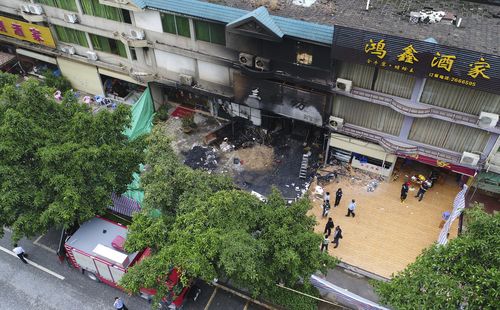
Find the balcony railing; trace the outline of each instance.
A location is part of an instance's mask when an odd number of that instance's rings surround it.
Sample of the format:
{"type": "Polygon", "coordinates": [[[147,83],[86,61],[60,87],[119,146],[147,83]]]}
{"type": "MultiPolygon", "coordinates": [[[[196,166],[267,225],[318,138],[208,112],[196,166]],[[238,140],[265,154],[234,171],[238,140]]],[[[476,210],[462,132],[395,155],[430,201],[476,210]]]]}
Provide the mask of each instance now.
{"type": "Polygon", "coordinates": [[[352,125],[345,124],[340,131],[351,136],[362,138],[376,143],[382,146],[383,148],[392,153],[399,154],[413,155],[418,154],[428,156],[456,164],[460,164],[461,154],[456,152],[441,150],[437,150],[429,147],[421,146],[417,146],[403,145],[381,134],[378,134],[369,130],[364,130],[352,125]]]}
{"type": "MultiPolygon", "coordinates": [[[[405,115],[418,118],[431,117],[442,119],[455,122],[461,122],[472,127],[478,127],[478,116],[452,111],[442,108],[413,105],[407,104],[399,101],[390,96],[386,96],[357,88],[353,88],[350,94],[348,93],[337,90],[334,92],[354,98],[364,100],[369,99],[368,101],[390,107],[394,110],[405,115]]],[[[495,128],[484,129],[493,132],[500,132],[499,127],[495,128]]]]}

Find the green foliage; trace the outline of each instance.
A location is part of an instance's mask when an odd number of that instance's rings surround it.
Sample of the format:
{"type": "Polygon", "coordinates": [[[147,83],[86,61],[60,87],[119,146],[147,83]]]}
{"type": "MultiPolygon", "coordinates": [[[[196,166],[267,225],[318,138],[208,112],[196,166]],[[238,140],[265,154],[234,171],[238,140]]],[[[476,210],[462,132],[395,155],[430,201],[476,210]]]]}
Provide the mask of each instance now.
{"type": "Polygon", "coordinates": [[[169,109],[168,105],[164,104],[165,105],[161,105],[155,115],[159,120],[164,121],[168,120],[169,116],[169,114],[168,109],[169,109]]]}
{"type": "Polygon", "coordinates": [[[45,77],[44,81],[46,86],[52,88],[56,90],[60,90],[62,94],[64,94],[71,89],[72,89],[72,86],[69,80],[65,77],[61,75],[59,76],[54,75],[52,71],[50,70],[46,70],[43,74],[44,78],[45,77]]]}
{"type": "MultiPolygon", "coordinates": [[[[180,163],[160,127],[155,127],[150,137],[146,158],[149,167],[143,179],[145,194],[143,211],[135,216],[129,231],[126,249],[137,250],[147,246],[152,247],[154,253],[141,264],[130,269],[120,282],[127,290],[135,291],[145,284],[166,293],[158,279],[166,279],[171,266],[177,266],[187,278],[200,278],[209,282],[215,278],[227,280],[240,287],[248,289],[254,296],[283,296],[277,293],[276,284],[280,283],[293,287],[302,279],[307,279],[314,272],[332,267],[338,262],[317,248],[323,237],[314,233],[315,219],[306,215],[311,206],[307,198],[287,206],[277,189],[269,196],[268,203],[263,203],[249,193],[234,189],[230,179],[198,170],[193,170],[180,163]],[[155,218],[153,210],[161,210],[161,216],[155,218]]],[[[300,305],[308,303],[304,300],[300,305]]],[[[280,302],[288,298],[283,297],[280,302]]]]}
{"type": "Polygon", "coordinates": [[[0,72],[0,96],[3,91],[3,88],[8,85],[12,86],[16,84],[17,76],[9,73],[5,73],[1,71],[0,72]]]}
{"type": "Polygon", "coordinates": [[[181,119],[182,124],[182,128],[189,129],[195,129],[197,126],[194,120],[194,116],[192,115],[188,115],[190,116],[186,116],[181,119]]]}
{"type": "Polygon", "coordinates": [[[477,206],[475,208],[467,209],[465,217],[467,221],[465,232],[460,236],[452,240],[445,246],[434,245],[423,251],[416,261],[394,277],[390,282],[385,283],[379,282],[375,284],[377,292],[381,295],[382,301],[398,309],[458,309],[461,305],[466,309],[493,309],[498,307],[498,301],[500,297],[500,270],[500,212],[490,216],[477,206]]]}
{"type": "Polygon", "coordinates": [[[112,113],[105,111],[94,116],[86,106],[77,104],[73,96],[68,96],[59,104],[52,99],[52,90],[35,80],[28,80],[18,88],[11,85],[4,86],[0,107],[0,225],[12,227],[14,233],[12,239],[17,240],[24,236],[29,237],[45,232],[49,228],[55,226],[69,226],[76,222],[80,223],[102,213],[111,202],[110,192],[124,192],[133,172],[138,170],[138,165],[143,159],[144,140],[130,141],[121,133],[130,120],[130,112],[126,107],[120,107],[112,113]]]}

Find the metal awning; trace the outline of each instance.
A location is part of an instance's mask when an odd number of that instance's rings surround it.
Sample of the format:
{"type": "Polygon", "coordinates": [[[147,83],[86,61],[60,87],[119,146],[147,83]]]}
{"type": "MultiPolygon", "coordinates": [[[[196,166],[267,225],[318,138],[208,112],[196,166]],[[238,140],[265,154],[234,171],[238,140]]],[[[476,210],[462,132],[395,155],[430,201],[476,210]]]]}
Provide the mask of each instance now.
{"type": "Polygon", "coordinates": [[[16,51],[17,54],[22,55],[36,59],[49,63],[56,65],[57,65],[57,62],[56,58],[48,56],[34,52],[27,50],[18,48],[16,51]]]}

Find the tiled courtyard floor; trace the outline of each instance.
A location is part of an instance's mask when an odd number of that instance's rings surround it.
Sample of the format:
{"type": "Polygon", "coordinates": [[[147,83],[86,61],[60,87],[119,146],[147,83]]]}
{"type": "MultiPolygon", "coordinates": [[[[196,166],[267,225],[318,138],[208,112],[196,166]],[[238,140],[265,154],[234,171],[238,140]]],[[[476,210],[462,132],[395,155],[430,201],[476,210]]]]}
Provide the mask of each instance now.
{"type": "MultiPolygon", "coordinates": [[[[330,254],[336,256],[346,263],[388,278],[394,273],[403,269],[417,257],[423,249],[435,242],[440,232],[439,226],[443,212],[447,210],[451,211],[454,198],[460,190],[453,174],[443,174],[435,186],[428,191],[420,203],[415,196],[417,189],[411,190],[405,203],[400,202],[400,189],[406,175],[416,171],[404,171],[397,181],[381,182],[374,192],[367,192],[365,183],[353,184],[344,176],[338,184],[334,181],[324,187],[331,193],[332,207],[329,214],[334,220],[335,226],[340,225],[343,231],[343,237],[338,248],[334,249],[331,243],[328,250],[330,254]],[[351,199],[356,199],[357,206],[355,218],[345,216],[347,212],[347,206],[351,199]],[[344,193],[339,207],[333,208],[335,192],[340,186],[344,193]]],[[[322,234],[327,218],[321,218],[322,206],[322,199],[313,198],[313,208],[310,212],[316,216],[318,223],[315,230],[322,234]]],[[[452,226],[450,232],[450,239],[457,235],[458,219],[452,226]]],[[[315,190],[314,182],[310,189],[315,190]]]]}

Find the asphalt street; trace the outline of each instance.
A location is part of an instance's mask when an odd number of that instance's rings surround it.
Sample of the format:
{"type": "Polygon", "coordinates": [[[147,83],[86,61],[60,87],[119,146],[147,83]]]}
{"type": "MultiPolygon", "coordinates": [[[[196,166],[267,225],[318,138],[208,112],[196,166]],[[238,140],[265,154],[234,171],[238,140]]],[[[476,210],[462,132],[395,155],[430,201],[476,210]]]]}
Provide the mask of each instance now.
{"type": "MultiPolygon", "coordinates": [[[[112,310],[115,295],[121,297],[130,310],[139,309],[150,309],[150,304],[145,300],[137,296],[130,296],[119,290],[102,283],[96,283],[66,263],[60,263],[55,253],[58,240],[58,232],[55,230],[31,240],[23,239],[18,244],[23,247],[28,255],[29,265],[22,263],[19,258],[12,253],[12,245],[9,231],[5,231],[5,235],[0,241],[0,310],[23,309],[68,310],[96,310],[101,309],[112,310]]],[[[188,300],[185,304],[183,310],[198,310],[219,309],[223,310],[244,309],[263,309],[262,307],[255,305],[240,297],[231,294],[221,289],[217,289],[205,283],[201,283],[202,292],[197,301],[188,300]]]]}

